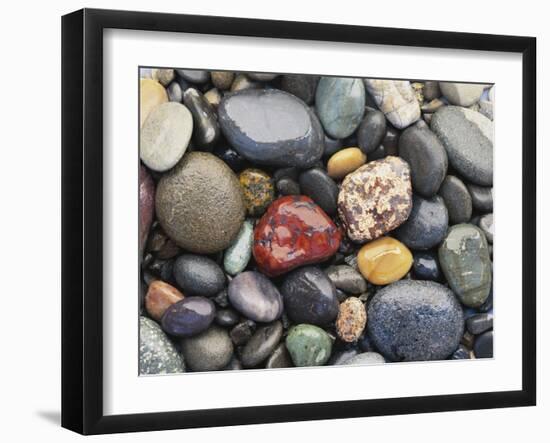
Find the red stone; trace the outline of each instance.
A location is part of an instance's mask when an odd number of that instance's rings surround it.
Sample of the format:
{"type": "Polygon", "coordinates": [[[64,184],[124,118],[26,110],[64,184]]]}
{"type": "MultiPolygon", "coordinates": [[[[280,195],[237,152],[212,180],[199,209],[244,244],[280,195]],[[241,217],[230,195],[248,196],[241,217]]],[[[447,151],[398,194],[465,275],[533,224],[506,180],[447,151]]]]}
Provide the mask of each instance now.
{"type": "Polygon", "coordinates": [[[332,256],[338,249],[341,239],[341,233],[328,215],[307,196],[285,196],[274,201],[260,220],[254,231],[254,244],[253,253],[256,261],[261,271],[268,276],[275,276],[280,275],[300,266],[320,262],[332,256]]]}

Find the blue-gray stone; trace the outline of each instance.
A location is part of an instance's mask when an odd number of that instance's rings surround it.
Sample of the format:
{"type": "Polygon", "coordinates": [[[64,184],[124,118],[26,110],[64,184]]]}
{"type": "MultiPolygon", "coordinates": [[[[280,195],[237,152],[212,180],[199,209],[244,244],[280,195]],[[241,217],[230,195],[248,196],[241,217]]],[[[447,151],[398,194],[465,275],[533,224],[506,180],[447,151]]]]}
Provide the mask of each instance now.
{"type": "Polygon", "coordinates": [[[282,76],[281,83],[281,89],[302,99],[306,104],[310,105],[315,99],[315,93],[320,76],[308,75],[287,74],[282,76]]]}
{"type": "Polygon", "coordinates": [[[474,184],[486,186],[492,185],[493,181],[493,123],[483,115],[470,109],[454,106],[444,106],[435,112],[431,121],[431,128],[441,140],[446,149],[450,164],[462,175],[474,184]]]}
{"type": "Polygon", "coordinates": [[[487,299],[491,290],[492,276],[492,265],[489,255],[487,241],[482,231],[476,226],[469,224],[459,224],[450,228],[446,237],[439,249],[439,262],[449,285],[464,305],[471,307],[480,307],[487,299]]]}
{"type": "Polygon", "coordinates": [[[162,317],[161,322],[163,330],[168,334],[179,337],[188,337],[199,334],[208,328],[214,319],[215,313],[215,307],[213,302],[207,298],[200,296],[194,297],[186,297],[168,307],[162,317]]]}
{"type": "Polygon", "coordinates": [[[426,280],[439,281],[441,278],[441,271],[438,260],[437,254],[427,251],[418,251],[414,253],[413,266],[413,272],[416,279],[421,280],[426,280]]]}
{"type": "Polygon", "coordinates": [[[178,352],[173,344],[162,330],[158,324],[149,318],[141,316],[139,320],[139,371],[141,375],[167,374],[185,372],[185,366],[183,358],[178,352]]]}
{"type": "Polygon", "coordinates": [[[341,290],[347,293],[356,295],[361,294],[367,291],[367,285],[366,281],[358,271],[349,265],[334,265],[336,266],[331,266],[325,270],[325,272],[336,288],[341,290]]]}
{"type": "Polygon", "coordinates": [[[254,321],[263,322],[270,322],[277,319],[281,316],[283,309],[283,300],[281,295],[276,287],[269,279],[259,272],[251,271],[247,271],[237,275],[230,283],[228,289],[228,297],[231,304],[235,309],[248,318],[254,321]]]}
{"type": "Polygon", "coordinates": [[[390,361],[411,361],[440,360],[449,357],[458,346],[463,333],[464,323],[462,309],[451,290],[440,284],[428,281],[402,280],[391,284],[378,291],[374,296],[368,307],[367,322],[368,334],[372,338],[377,349],[390,361]]]}
{"type": "Polygon", "coordinates": [[[334,285],[320,268],[312,266],[306,266],[293,271],[287,275],[281,287],[281,292],[283,295],[285,307],[285,312],[294,323],[305,323],[324,326],[335,319],[338,313],[339,305],[334,285]]]}
{"type": "Polygon", "coordinates": [[[199,84],[205,83],[209,80],[210,76],[209,72],[204,70],[194,70],[176,69],[177,74],[182,78],[189,82],[199,84]]]}
{"type": "Polygon", "coordinates": [[[330,77],[322,77],[318,84],[316,92],[316,109],[322,124],[326,132],[333,138],[345,138],[352,134],[357,128],[361,122],[365,108],[365,88],[362,79],[330,77]]]}
{"type": "Polygon", "coordinates": [[[304,102],[292,95],[276,89],[262,89],[258,90],[245,90],[224,96],[218,108],[219,123],[225,136],[230,143],[242,156],[255,163],[276,166],[296,166],[302,168],[308,168],[315,164],[322,156],[324,149],[324,136],[320,122],[315,115],[304,102]]]}
{"type": "Polygon", "coordinates": [[[226,272],[231,275],[235,275],[243,271],[246,267],[252,255],[253,235],[253,222],[250,220],[245,220],[237,236],[230,247],[225,251],[223,264],[226,272]]]}
{"type": "Polygon", "coordinates": [[[381,144],[386,134],[386,119],[383,113],[378,110],[369,110],[366,114],[357,131],[358,145],[365,154],[369,154],[375,151],[381,144]]]}
{"type": "Polygon", "coordinates": [[[225,287],[225,276],[222,270],[218,264],[210,258],[198,255],[190,254],[183,254],[174,262],[173,273],[178,285],[183,291],[185,296],[194,295],[200,295],[209,297],[217,294],[225,287]]]}
{"type": "Polygon", "coordinates": [[[474,348],[473,348],[476,358],[493,358],[493,331],[488,331],[476,337],[474,344],[474,348]]]}
{"type": "Polygon", "coordinates": [[[488,313],[484,313],[480,314],[477,314],[470,317],[466,320],[466,326],[469,332],[475,335],[478,335],[489,330],[493,328],[493,315],[488,313]]]}
{"type": "Polygon", "coordinates": [[[473,208],[477,211],[483,214],[487,213],[491,213],[493,210],[493,188],[468,184],[467,188],[470,194],[472,201],[473,208]]]}
{"type": "Polygon", "coordinates": [[[460,345],[454,353],[452,354],[451,359],[456,360],[469,359],[471,358],[469,350],[463,345],[460,345]]]}
{"type": "Polygon", "coordinates": [[[435,134],[432,132],[424,121],[421,120],[405,130],[401,135],[399,139],[399,154],[409,165],[411,169],[411,178],[413,189],[416,193],[428,198],[434,196],[437,192],[447,173],[448,161],[447,154],[444,147],[435,134]]]}
{"type": "Polygon", "coordinates": [[[472,202],[471,197],[464,183],[457,177],[450,175],[448,175],[444,180],[439,190],[439,194],[443,199],[447,208],[450,224],[456,224],[468,222],[470,220],[472,213],[472,202]]]}
{"type": "Polygon", "coordinates": [[[486,214],[480,217],[478,224],[478,225],[482,230],[484,233],[486,237],[488,242],[492,244],[493,242],[494,222],[494,218],[492,213],[488,214],[486,214]]]}
{"type": "Polygon", "coordinates": [[[396,237],[402,242],[410,248],[416,250],[427,250],[437,245],[442,241],[446,234],[449,220],[447,210],[442,198],[436,195],[428,200],[414,194],[412,209],[407,221],[398,228],[395,232],[396,237]]]}

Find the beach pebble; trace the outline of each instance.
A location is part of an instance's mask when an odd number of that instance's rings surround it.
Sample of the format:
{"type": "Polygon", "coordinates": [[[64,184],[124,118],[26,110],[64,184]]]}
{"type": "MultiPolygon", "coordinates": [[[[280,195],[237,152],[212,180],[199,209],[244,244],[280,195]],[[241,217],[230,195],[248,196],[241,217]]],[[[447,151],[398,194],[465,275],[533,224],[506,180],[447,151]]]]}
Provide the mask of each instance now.
{"type": "Polygon", "coordinates": [[[205,331],[198,335],[183,339],[181,343],[182,351],[187,365],[192,371],[199,372],[221,370],[229,363],[233,354],[233,345],[226,330],[216,325],[213,325],[205,331]]]}
{"type": "Polygon", "coordinates": [[[183,254],[174,262],[173,273],[178,285],[183,291],[185,295],[198,295],[210,297],[214,296],[224,288],[226,279],[222,270],[216,262],[209,258],[204,256],[192,254],[183,254]]]}
{"type": "Polygon", "coordinates": [[[329,360],[332,350],[332,341],[329,335],[322,329],[314,325],[304,324],[300,324],[291,328],[286,338],[286,345],[293,362],[297,367],[312,366],[319,366],[323,365],[329,360]]]}
{"type": "Polygon", "coordinates": [[[413,258],[411,253],[406,246],[397,240],[391,237],[382,237],[363,246],[358,253],[357,259],[359,270],[365,279],[374,284],[379,285],[386,285],[402,278],[409,272],[413,262],[413,258]]]}
{"type": "Polygon", "coordinates": [[[140,375],[150,375],[165,374],[185,372],[185,367],[184,360],[175,347],[157,323],[148,318],[141,316],[139,319],[139,371],[140,375]]]}
{"type": "Polygon", "coordinates": [[[366,162],[367,158],[365,154],[358,148],[351,147],[351,148],[342,149],[331,156],[327,164],[327,174],[334,179],[342,179],[348,174],[356,170],[366,162]]]}
{"type": "Polygon", "coordinates": [[[145,307],[148,314],[159,323],[164,313],[170,306],[179,301],[183,300],[184,296],[180,291],[171,285],[160,280],[154,280],[149,286],[145,298],[145,307]]]}
{"type": "Polygon", "coordinates": [[[359,298],[355,297],[350,297],[340,304],[338,314],[336,321],[336,331],[339,338],[345,342],[354,342],[358,340],[363,333],[367,320],[367,315],[365,307],[359,298]]]}
{"type": "Polygon", "coordinates": [[[439,194],[443,199],[448,212],[449,224],[455,224],[463,223],[469,221],[472,215],[472,199],[464,183],[456,176],[449,175],[444,180],[439,191],[439,194]]]}
{"type": "Polygon", "coordinates": [[[158,106],[150,112],[140,131],[140,157],[146,166],[155,171],[162,172],[172,168],[182,157],[186,151],[193,132],[193,119],[190,112],[184,105],[174,102],[169,102],[158,106]]]}

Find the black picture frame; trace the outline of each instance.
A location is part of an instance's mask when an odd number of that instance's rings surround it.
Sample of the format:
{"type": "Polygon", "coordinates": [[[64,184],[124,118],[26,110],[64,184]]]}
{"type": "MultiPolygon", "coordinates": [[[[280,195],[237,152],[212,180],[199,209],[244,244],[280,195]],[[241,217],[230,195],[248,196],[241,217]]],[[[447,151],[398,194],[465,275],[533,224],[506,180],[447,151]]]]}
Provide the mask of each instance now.
{"type": "Polygon", "coordinates": [[[401,29],[172,14],[84,9],[62,17],[62,426],[83,434],[94,434],[309,420],[525,406],[536,405],[536,38],[525,37],[401,29]],[[103,345],[102,341],[103,187],[102,109],[103,83],[103,31],[108,28],[310,40],[508,52],[521,54],[523,69],[523,109],[522,130],[523,193],[522,338],[522,389],[515,391],[282,405],[106,416],[103,412],[103,345]]]}

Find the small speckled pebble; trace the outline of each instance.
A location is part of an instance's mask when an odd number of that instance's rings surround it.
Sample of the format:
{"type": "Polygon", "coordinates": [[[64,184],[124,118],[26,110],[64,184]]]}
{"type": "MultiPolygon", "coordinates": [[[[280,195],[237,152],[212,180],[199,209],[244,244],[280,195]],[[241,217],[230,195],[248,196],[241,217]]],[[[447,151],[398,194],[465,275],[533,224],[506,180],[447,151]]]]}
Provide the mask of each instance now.
{"type": "Polygon", "coordinates": [[[353,342],[357,341],[363,332],[367,321],[367,316],[364,304],[357,297],[350,297],[340,304],[338,316],[336,322],[336,327],[337,333],[341,340],[348,342],[353,342]]]}
{"type": "Polygon", "coordinates": [[[249,168],[243,171],[239,174],[239,179],[243,192],[247,213],[251,216],[261,216],[275,197],[274,185],[270,176],[266,173],[258,169],[249,168]]]}

